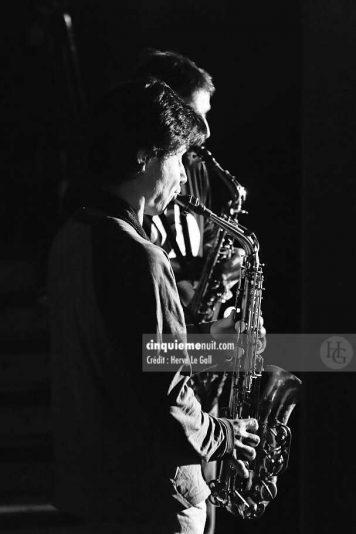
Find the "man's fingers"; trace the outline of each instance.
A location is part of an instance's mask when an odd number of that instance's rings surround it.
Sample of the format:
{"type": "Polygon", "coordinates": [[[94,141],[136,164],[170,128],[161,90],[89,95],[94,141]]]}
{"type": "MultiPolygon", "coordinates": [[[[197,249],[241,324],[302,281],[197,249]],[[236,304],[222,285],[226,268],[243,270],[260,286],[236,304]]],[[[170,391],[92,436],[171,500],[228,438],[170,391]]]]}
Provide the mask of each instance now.
{"type": "Polygon", "coordinates": [[[245,322],[239,321],[238,320],[235,324],[235,331],[241,333],[242,333],[246,330],[246,326],[245,322]]]}
{"type": "Polygon", "coordinates": [[[249,472],[245,464],[242,460],[237,460],[236,465],[236,470],[239,477],[247,479],[249,476],[249,472]]]}
{"type": "Polygon", "coordinates": [[[237,439],[245,438],[250,436],[256,434],[258,430],[258,421],[252,417],[248,419],[238,419],[234,420],[234,432],[237,439]]]}
{"type": "Polygon", "coordinates": [[[257,447],[258,446],[260,442],[260,438],[257,434],[253,434],[247,433],[245,437],[243,437],[243,441],[244,443],[253,447],[257,447]]]}
{"type": "Polygon", "coordinates": [[[246,430],[249,431],[255,432],[259,429],[258,422],[255,418],[245,419],[246,430]]]}
{"type": "Polygon", "coordinates": [[[266,336],[266,330],[263,326],[259,328],[259,337],[261,338],[266,336]]]}
{"type": "Polygon", "coordinates": [[[261,315],[259,318],[259,337],[263,337],[266,336],[266,330],[264,326],[264,319],[261,315]]]}
{"type": "Polygon", "coordinates": [[[256,456],[256,452],[254,448],[244,444],[242,440],[238,439],[236,440],[235,441],[235,447],[236,457],[239,459],[250,461],[254,460],[256,456]]]}

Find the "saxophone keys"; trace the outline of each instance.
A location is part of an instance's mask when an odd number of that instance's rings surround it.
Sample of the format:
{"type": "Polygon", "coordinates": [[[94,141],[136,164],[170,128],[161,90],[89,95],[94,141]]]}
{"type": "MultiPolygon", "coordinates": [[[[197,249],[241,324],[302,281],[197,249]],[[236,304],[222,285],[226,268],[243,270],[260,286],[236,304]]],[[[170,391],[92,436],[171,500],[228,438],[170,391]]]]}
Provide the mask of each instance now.
{"type": "Polygon", "coordinates": [[[261,491],[261,499],[264,501],[268,501],[272,500],[276,497],[277,493],[277,487],[273,480],[266,481],[262,480],[261,491]]]}

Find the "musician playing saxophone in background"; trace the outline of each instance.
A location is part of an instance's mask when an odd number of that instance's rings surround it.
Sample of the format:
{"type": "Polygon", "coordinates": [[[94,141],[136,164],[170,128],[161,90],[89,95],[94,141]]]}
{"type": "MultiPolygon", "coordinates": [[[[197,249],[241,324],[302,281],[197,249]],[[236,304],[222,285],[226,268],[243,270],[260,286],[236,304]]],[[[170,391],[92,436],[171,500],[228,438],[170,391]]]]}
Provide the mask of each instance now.
{"type": "MultiPolygon", "coordinates": [[[[162,247],[169,255],[176,277],[179,294],[185,309],[187,322],[191,322],[188,306],[194,294],[194,283],[200,278],[204,263],[215,237],[213,225],[206,222],[202,216],[190,214],[186,216],[177,204],[171,204],[163,215],[150,218],[145,216],[144,227],[152,242],[162,247]]],[[[211,136],[207,116],[211,108],[211,98],[215,91],[211,75],[188,58],[176,52],[147,49],[142,54],[140,62],[135,71],[135,76],[153,76],[166,82],[203,120],[205,127],[205,141],[211,136]]],[[[190,194],[200,199],[202,203],[218,212],[222,209],[222,199],[228,199],[228,190],[218,177],[209,175],[210,170],[193,147],[182,157],[188,182],[182,185],[182,194],[190,194]],[[216,199],[211,193],[217,191],[216,199]]],[[[216,375],[210,375],[208,384],[204,379],[194,381],[194,387],[204,410],[216,416],[218,412],[218,398],[222,391],[225,377],[216,375]]],[[[221,274],[227,295],[232,286],[238,281],[240,263],[241,259],[239,249],[234,249],[234,255],[222,264],[221,274]]],[[[205,534],[213,534],[215,526],[215,508],[208,502],[208,515],[205,534]]],[[[215,476],[216,464],[211,462],[204,465],[203,471],[207,481],[212,480],[215,476]]]]}
{"type": "MultiPolygon", "coordinates": [[[[174,269],[182,302],[187,307],[194,293],[193,282],[199,279],[201,273],[203,257],[206,257],[214,237],[212,224],[205,222],[202,216],[189,214],[186,218],[178,205],[170,205],[164,217],[155,217],[150,221],[146,218],[145,223],[152,241],[164,248],[169,255],[174,269]],[[167,233],[167,222],[170,226],[167,233]]],[[[176,52],[148,49],[143,51],[139,64],[135,71],[135,76],[153,76],[166,82],[203,120],[206,129],[205,136],[205,142],[210,136],[210,128],[207,120],[207,116],[211,108],[211,99],[215,91],[212,76],[188,58],[176,52]]],[[[193,147],[182,157],[187,177],[187,182],[182,188],[182,194],[190,194],[198,198],[205,206],[210,207],[215,211],[220,212],[222,201],[228,198],[228,191],[224,185],[217,176],[211,176],[206,164],[193,147]]],[[[239,275],[240,255],[237,249],[234,255],[223,265],[222,274],[229,289],[237,282],[239,275]]]]}

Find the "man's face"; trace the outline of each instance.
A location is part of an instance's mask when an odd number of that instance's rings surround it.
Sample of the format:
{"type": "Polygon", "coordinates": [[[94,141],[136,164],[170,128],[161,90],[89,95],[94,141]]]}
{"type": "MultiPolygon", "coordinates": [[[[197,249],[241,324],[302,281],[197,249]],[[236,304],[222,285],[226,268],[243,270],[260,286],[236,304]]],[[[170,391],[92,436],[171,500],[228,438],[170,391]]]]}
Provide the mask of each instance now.
{"type": "Polygon", "coordinates": [[[185,145],[175,154],[163,157],[153,157],[148,160],[144,173],[145,189],[145,214],[152,215],[156,215],[162,213],[170,202],[181,192],[181,184],[186,182],[187,178],[182,161],[182,157],[186,150],[185,145]]]}
{"type": "Polygon", "coordinates": [[[208,139],[210,136],[210,129],[207,120],[207,113],[211,110],[210,99],[210,93],[204,89],[200,89],[196,91],[190,96],[184,99],[185,103],[193,108],[194,111],[199,115],[200,115],[203,120],[206,127],[206,135],[205,139],[208,139]]]}

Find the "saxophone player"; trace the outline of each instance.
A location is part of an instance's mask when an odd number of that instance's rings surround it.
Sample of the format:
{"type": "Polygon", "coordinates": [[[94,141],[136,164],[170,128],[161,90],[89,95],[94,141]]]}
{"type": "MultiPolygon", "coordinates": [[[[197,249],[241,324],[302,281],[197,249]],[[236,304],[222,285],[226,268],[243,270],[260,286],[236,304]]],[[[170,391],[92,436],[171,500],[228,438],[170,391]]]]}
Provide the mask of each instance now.
{"type": "MultiPolygon", "coordinates": [[[[202,269],[202,263],[214,241],[214,232],[211,224],[205,222],[201,215],[184,217],[177,205],[170,205],[164,217],[145,218],[145,227],[152,241],[163,248],[169,254],[176,277],[179,293],[186,310],[194,294],[193,283],[199,279],[202,269]]],[[[211,75],[188,58],[176,52],[148,49],[142,52],[141,60],[135,71],[136,75],[147,75],[154,76],[166,82],[202,119],[205,127],[204,142],[210,137],[210,129],[208,121],[208,114],[211,108],[211,99],[215,91],[211,75]]],[[[182,186],[182,194],[192,194],[208,207],[212,205],[217,209],[216,203],[212,196],[211,178],[206,165],[192,147],[184,156],[183,160],[188,182],[182,186]]],[[[197,379],[195,386],[204,409],[216,416],[218,412],[218,398],[222,391],[225,378],[212,375],[213,379],[206,384],[203,379],[197,379]]],[[[235,254],[223,264],[222,276],[224,277],[227,291],[238,281],[241,256],[237,248],[235,254]]],[[[213,534],[215,527],[215,508],[208,502],[208,513],[205,534],[213,534]]],[[[211,462],[204,466],[204,475],[208,481],[215,479],[216,465],[211,462]]],[[[188,311],[187,320],[190,319],[188,311]]]]}
{"type": "MultiPolygon", "coordinates": [[[[49,301],[50,305],[53,426],[56,471],[55,504],[60,510],[84,520],[88,525],[87,532],[97,533],[174,534],[203,534],[205,520],[205,503],[209,490],[201,474],[201,461],[217,459],[234,453],[239,476],[248,478],[245,462],[254,459],[259,441],[257,420],[251,419],[228,419],[213,417],[203,411],[181,368],[172,376],[166,373],[143,373],[142,368],[142,333],[185,335],[186,327],[173,272],[166,253],[149,241],[142,227],[144,214],[154,216],[162,213],[188,180],[181,160],[189,145],[202,142],[204,131],[201,118],[163,82],[151,79],[124,83],[112,88],[96,107],[86,128],[89,138],[89,167],[80,207],[61,228],[52,246],[49,264],[49,301]]],[[[214,335],[236,329],[231,317],[205,326],[214,335]]]]}

